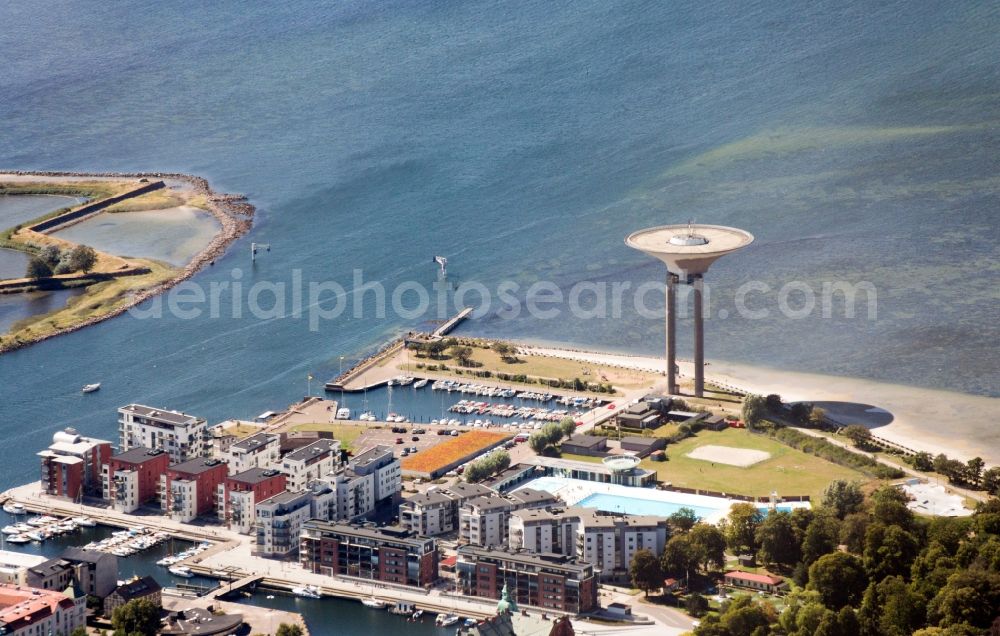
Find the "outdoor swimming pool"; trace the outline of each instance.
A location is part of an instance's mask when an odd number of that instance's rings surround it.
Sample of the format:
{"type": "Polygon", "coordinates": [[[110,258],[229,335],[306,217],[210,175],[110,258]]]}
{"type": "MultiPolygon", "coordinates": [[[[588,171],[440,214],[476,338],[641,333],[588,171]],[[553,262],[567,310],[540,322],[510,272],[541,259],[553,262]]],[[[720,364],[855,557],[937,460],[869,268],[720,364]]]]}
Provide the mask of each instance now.
{"type": "MultiPolygon", "coordinates": [[[[684,508],[692,509],[698,517],[713,524],[726,516],[735,500],[726,498],[647,488],[639,488],[560,477],[540,477],[524,484],[521,488],[531,488],[557,494],[567,505],[598,509],[603,511],[639,515],[649,515],[667,517],[684,508]]],[[[795,502],[778,505],[776,510],[789,512],[797,507],[809,507],[808,502],[795,502]]],[[[758,504],[758,508],[766,515],[769,506],[758,504]]]]}

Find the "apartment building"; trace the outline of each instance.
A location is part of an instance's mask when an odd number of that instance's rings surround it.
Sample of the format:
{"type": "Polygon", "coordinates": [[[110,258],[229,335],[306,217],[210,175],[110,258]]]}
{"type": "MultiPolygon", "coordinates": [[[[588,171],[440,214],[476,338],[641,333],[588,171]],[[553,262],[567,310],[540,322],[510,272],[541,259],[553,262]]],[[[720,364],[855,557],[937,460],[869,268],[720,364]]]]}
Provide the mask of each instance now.
{"type": "Polygon", "coordinates": [[[485,547],[502,547],[507,546],[511,512],[519,510],[541,508],[563,503],[556,496],[547,492],[526,488],[503,496],[493,493],[488,496],[475,497],[464,502],[459,509],[459,538],[470,544],[485,547]]]}
{"type": "Polygon", "coordinates": [[[259,433],[230,444],[225,454],[231,472],[235,474],[244,472],[254,468],[266,469],[271,468],[277,468],[280,458],[281,439],[279,435],[268,433],[259,433]]]}
{"type": "Polygon", "coordinates": [[[477,484],[459,482],[445,489],[433,489],[409,498],[400,505],[399,510],[400,525],[414,533],[425,536],[435,536],[460,530],[460,509],[465,502],[478,497],[498,496],[490,488],[477,484]]]}
{"type": "Polygon", "coordinates": [[[466,595],[500,600],[505,584],[511,598],[518,604],[576,614],[589,611],[598,606],[598,586],[594,566],[569,556],[496,550],[475,546],[466,545],[458,547],[456,568],[459,589],[466,595]]]}
{"type": "Polygon", "coordinates": [[[354,457],[344,466],[327,475],[323,479],[336,493],[336,507],[327,518],[342,521],[353,521],[366,518],[372,515],[379,504],[393,501],[401,489],[401,476],[400,463],[390,446],[378,445],[354,457]]]}
{"type": "Polygon", "coordinates": [[[82,436],[72,427],[54,434],[50,447],[36,454],[41,458],[41,484],[44,491],[51,496],[62,497],[77,501],[85,494],[99,495],[101,491],[101,466],[111,457],[111,442],[82,436]]]}
{"type": "Polygon", "coordinates": [[[318,480],[332,471],[339,459],[340,449],[340,442],[332,439],[320,439],[312,443],[287,453],[281,460],[279,469],[288,477],[287,488],[294,492],[305,490],[311,481],[318,480]]]}
{"type": "Polygon", "coordinates": [[[119,439],[119,450],[123,452],[138,447],[164,450],[170,457],[172,463],[179,464],[192,459],[209,455],[211,436],[205,419],[174,411],[135,404],[131,404],[118,409],[119,439]]]}
{"type": "Polygon", "coordinates": [[[76,629],[85,626],[86,597],[72,599],[64,594],[62,590],[56,591],[16,586],[8,584],[0,584],[0,625],[7,636],[36,636],[48,634],[69,634],[76,629]]]}
{"type": "Polygon", "coordinates": [[[435,539],[418,536],[402,527],[375,527],[364,525],[353,525],[312,519],[303,526],[301,535],[300,562],[309,571],[331,576],[340,575],[417,587],[430,586],[438,577],[438,554],[435,539]]]}
{"type": "Polygon", "coordinates": [[[113,456],[102,466],[102,495],[115,511],[127,513],[133,512],[144,504],[153,500],[158,496],[161,478],[165,473],[171,461],[169,455],[160,449],[152,449],[145,447],[137,447],[113,456]]]}
{"type": "Polygon", "coordinates": [[[248,534],[255,530],[256,516],[256,504],[272,497],[286,490],[286,476],[276,470],[255,467],[227,477],[225,481],[217,487],[217,498],[216,507],[219,518],[231,529],[243,534],[248,534]]]}
{"type": "Polygon", "coordinates": [[[336,493],[321,481],[312,485],[309,489],[298,492],[282,492],[256,505],[256,543],[253,551],[256,555],[268,558],[281,558],[293,553],[299,548],[299,536],[304,523],[312,518],[329,519],[330,510],[335,506],[336,493]]]}
{"type": "Polygon", "coordinates": [[[188,522],[199,516],[212,513],[216,510],[218,486],[226,480],[228,474],[227,465],[219,460],[200,457],[176,465],[170,466],[160,480],[160,491],[161,509],[172,519],[183,522],[188,522]]]}
{"type": "Polygon", "coordinates": [[[532,553],[557,554],[576,556],[576,548],[580,523],[580,516],[561,509],[550,510],[546,509],[525,509],[510,513],[508,545],[511,550],[522,550],[532,553]]]}

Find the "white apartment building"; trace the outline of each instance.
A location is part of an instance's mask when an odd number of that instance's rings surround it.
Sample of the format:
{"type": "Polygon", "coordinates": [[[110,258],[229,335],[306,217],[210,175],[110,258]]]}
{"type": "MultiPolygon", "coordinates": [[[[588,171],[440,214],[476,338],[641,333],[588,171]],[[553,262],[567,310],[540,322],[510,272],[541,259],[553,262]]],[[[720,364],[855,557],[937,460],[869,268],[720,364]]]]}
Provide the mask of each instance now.
{"type": "Polygon", "coordinates": [[[118,409],[119,439],[119,453],[138,447],[162,450],[170,455],[171,463],[181,463],[195,458],[209,455],[211,439],[206,420],[178,412],[135,404],[131,404],[118,409]]]}
{"type": "Polygon", "coordinates": [[[459,530],[460,523],[460,508],[466,501],[479,497],[499,496],[492,489],[481,485],[459,482],[445,489],[434,488],[409,498],[399,506],[399,524],[411,532],[424,536],[434,536],[459,530]]]}
{"type": "Polygon", "coordinates": [[[320,439],[315,442],[286,454],[281,460],[280,466],[274,466],[287,476],[287,490],[294,492],[302,491],[307,488],[310,482],[320,479],[332,471],[334,465],[338,462],[340,451],[340,441],[331,439],[320,439]]]}
{"type": "Polygon", "coordinates": [[[327,519],[330,510],[335,504],[336,493],[322,483],[318,483],[311,489],[299,492],[283,492],[255,505],[256,517],[256,541],[253,551],[255,555],[270,558],[280,558],[298,551],[300,533],[304,523],[312,518],[327,519]]]}
{"type": "Polygon", "coordinates": [[[477,497],[467,501],[460,507],[460,515],[459,532],[460,538],[473,545],[490,548],[495,547],[504,547],[507,543],[508,521],[512,508],[512,503],[497,494],[489,497],[477,497]]]}
{"type": "Polygon", "coordinates": [[[281,439],[279,435],[268,433],[259,433],[231,444],[224,456],[228,461],[230,472],[234,474],[242,473],[253,468],[265,469],[279,467],[281,439]]]}
{"type": "Polygon", "coordinates": [[[367,517],[373,513],[377,505],[387,499],[392,500],[401,489],[401,474],[400,463],[389,446],[379,445],[356,456],[345,466],[327,475],[324,480],[336,494],[336,503],[328,519],[339,521],[351,521],[367,517]]]}
{"type": "Polygon", "coordinates": [[[602,579],[626,575],[634,553],[644,548],[657,555],[662,554],[668,535],[666,519],[660,517],[611,514],[584,508],[569,508],[564,510],[524,510],[512,512],[510,516],[508,545],[513,550],[523,549],[532,553],[552,553],[576,557],[595,566],[601,573],[602,579]]]}

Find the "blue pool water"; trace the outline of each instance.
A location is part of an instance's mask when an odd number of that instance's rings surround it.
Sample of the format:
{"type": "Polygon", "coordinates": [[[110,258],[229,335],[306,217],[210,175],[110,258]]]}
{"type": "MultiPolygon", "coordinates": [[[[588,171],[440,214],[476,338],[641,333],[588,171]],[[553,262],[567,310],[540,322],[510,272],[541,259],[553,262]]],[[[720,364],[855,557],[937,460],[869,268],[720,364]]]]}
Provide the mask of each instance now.
{"type": "Polygon", "coordinates": [[[692,509],[699,518],[706,518],[718,513],[723,507],[716,508],[659,500],[645,499],[598,493],[590,495],[576,503],[578,507],[595,508],[603,511],[616,512],[639,515],[651,515],[667,517],[677,512],[682,508],[692,509]]]}

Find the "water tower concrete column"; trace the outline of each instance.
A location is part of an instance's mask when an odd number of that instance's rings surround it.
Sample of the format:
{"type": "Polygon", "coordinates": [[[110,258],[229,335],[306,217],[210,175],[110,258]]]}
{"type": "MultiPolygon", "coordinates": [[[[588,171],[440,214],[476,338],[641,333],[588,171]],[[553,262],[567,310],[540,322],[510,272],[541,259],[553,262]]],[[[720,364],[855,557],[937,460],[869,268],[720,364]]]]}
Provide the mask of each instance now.
{"type": "Polygon", "coordinates": [[[668,272],[666,283],[666,306],[665,310],[666,330],[666,369],[668,384],[667,393],[673,395],[677,394],[676,367],[676,305],[677,285],[680,279],[677,275],[668,272]]]}
{"type": "Polygon", "coordinates": [[[694,389],[695,397],[703,397],[704,391],[704,333],[703,310],[703,278],[700,274],[694,276],[693,284],[694,300],[694,389]]]}

